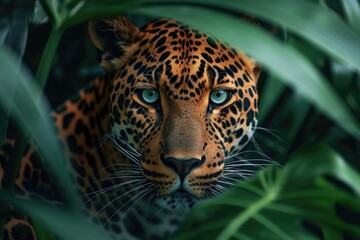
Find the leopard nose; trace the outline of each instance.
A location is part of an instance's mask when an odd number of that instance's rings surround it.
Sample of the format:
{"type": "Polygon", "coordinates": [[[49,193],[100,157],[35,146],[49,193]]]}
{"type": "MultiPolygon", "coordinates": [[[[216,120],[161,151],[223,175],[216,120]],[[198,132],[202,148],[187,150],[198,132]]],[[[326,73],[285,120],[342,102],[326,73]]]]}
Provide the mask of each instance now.
{"type": "Polygon", "coordinates": [[[202,165],[204,161],[199,160],[201,159],[195,158],[182,158],[168,157],[164,159],[163,160],[164,164],[174,170],[179,176],[182,181],[188,174],[191,170],[198,167],[202,165]]]}

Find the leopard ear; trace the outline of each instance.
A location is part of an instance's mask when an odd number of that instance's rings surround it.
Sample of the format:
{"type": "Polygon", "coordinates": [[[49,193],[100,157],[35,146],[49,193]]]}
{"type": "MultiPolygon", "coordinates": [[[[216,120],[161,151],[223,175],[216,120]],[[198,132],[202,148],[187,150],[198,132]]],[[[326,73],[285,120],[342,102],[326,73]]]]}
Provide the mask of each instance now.
{"type": "Polygon", "coordinates": [[[98,20],[89,22],[88,27],[89,34],[92,41],[101,54],[101,65],[107,72],[111,72],[115,69],[119,67],[123,64],[127,57],[130,56],[133,51],[136,47],[136,42],[137,44],[143,35],[139,28],[129,21],[126,17],[122,16],[116,16],[118,17],[105,18],[98,20]]]}
{"type": "Polygon", "coordinates": [[[253,72],[255,79],[256,84],[258,81],[258,79],[260,75],[262,68],[262,66],[258,63],[256,62],[254,65],[253,72]]]}

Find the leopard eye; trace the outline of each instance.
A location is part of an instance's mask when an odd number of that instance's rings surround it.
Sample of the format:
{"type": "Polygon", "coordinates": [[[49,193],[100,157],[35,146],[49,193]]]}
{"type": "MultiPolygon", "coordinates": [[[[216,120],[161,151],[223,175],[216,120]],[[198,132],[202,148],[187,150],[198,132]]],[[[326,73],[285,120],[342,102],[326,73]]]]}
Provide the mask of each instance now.
{"type": "Polygon", "coordinates": [[[231,96],[231,92],[230,92],[226,90],[215,90],[210,93],[210,102],[214,104],[219,106],[224,104],[229,100],[231,96]]]}
{"type": "Polygon", "coordinates": [[[143,89],[139,91],[139,96],[142,101],[147,104],[151,104],[150,105],[158,101],[160,96],[158,91],[154,89],[143,89]]]}

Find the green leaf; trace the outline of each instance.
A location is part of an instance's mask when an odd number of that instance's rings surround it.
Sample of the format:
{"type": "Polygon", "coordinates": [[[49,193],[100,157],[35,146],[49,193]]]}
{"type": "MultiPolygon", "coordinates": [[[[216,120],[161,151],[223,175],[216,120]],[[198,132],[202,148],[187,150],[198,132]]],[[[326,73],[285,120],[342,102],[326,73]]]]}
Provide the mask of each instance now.
{"type": "Polygon", "coordinates": [[[20,72],[16,69],[14,57],[4,49],[0,49],[0,71],[2,75],[0,79],[0,106],[7,112],[11,112],[14,119],[23,130],[28,133],[41,155],[46,161],[47,170],[53,174],[66,198],[73,206],[77,206],[79,202],[75,189],[71,187],[73,183],[66,167],[66,160],[63,152],[58,144],[58,140],[53,127],[50,123],[50,109],[45,101],[39,101],[39,97],[41,93],[38,88],[31,83],[32,80],[29,74],[24,71],[20,72]],[[16,97],[13,97],[11,89],[16,89],[16,97]]]}
{"type": "Polygon", "coordinates": [[[291,160],[292,161],[284,171],[285,180],[290,180],[293,178],[304,181],[308,179],[312,179],[320,175],[331,175],[335,177],[339,180],[348,185],[352,189],[360,200],[360,183],[360,177],[359,173],[350,166],[346,164],[342,157],[333,150],[326,145],[322,145],[316,144],[302,151],[294,156],[291,160]],[[311,167],[311,171],[307,171],[306,169],[310,169],[311,167]]]}
{"type": "Polygon", "coordinates": [[[358,122],[351,113],[348,108],[326,81],[309,62],[305,57],[291,47],[286,47],[273,37],[262,30],[254,27],[247,23],[241,21],[237,18],[227,14],[199,7],[173,6],[160,6],[156,7],[146,6],[148,7],[133,9],[132,12],[145,15],[160,16],[174,18],[187,24],[210,34],[228,43],[232,46],[245,51],[259,61],[286,84],[290,86],[302,96],[314,104],[324,113],[330,117],[351,134],[360,139],[360,128],[358,122]]]}
{"type": "MultiPolygon", "coordinates": [[[[244,12],[268,20],[286,28],[303,37],[313,43],[319,48],[349,64],[360,71],[360,34],[352,29],[331,10],[323,6],[306,1],[299,1],[277,0],[272,1],[260,0],[251,1],[245,0],[226,0],[222,1],[214,0],[147,0],[128,1],[120,5],[118,1],[109,0],[105,0],[100,2],[89,1],[91,8],[85,7],[77,11],[77,13],[67,20],[75,23],[79,20],[83,21],[103,15],[120,14],[127,10],[134,10],[134,8],[147,4],[146,6],[155,6],[164,5],[169,7],[179,5],[186,5],[195,7],[197,3],[203,6],[211,6],[238,12],[244,12]]],[[[168,16],[168,14],[165,12],[158,12],[158,15],[168,16]]],[[[169,16],[174,18],[176,16],[169,16]]]]}
{"type": "MultiPolygon", "coordinates": [[[[282,26],[294,32],[315,44],[319,48],[339,58],[350,65],[355,68],[360,69],[360,34],[352,29],[331,10],[320,5],[305,1],[298,1],[276,0],[272,1],[260,0],[255,1],[237,0],[228,0],[221,3],[222,6],[233,10],[241,10],[262,18],[266,19],[282,26]]],[[[220,5],[215,0],[207,1],[203,1],[215,5],[220,5]]]]}
{"type": "Polygon", "coordinates": [[[346,17],[348,20],[351,26],[356,29],[360,32],[360,5],[358,1],[359,0],[341,0],[341,2],[343,6],[346,17]]]}
{"type": "Polygon", "coordinates": [[[46,228],[35,220],[36,219],[32,219],[32,225],[34,229],[35,233],[36,236],[38,240],[55,240],[54,236],[48,232],[46,228]]]}
{"type": "MultiPolygon", "coordinates": [[[[100,231],[100,227],[96,225],[88,219],[86,219],[77,212],[72,211],[67,208],[59,207],[35,201],[20,199],[6,192],[0,191],[0,197],[1,201],[14,206],[19,210],[34,218],[37,222],[46,227],[57,236],[64,240],[71,239],[78,239],[97,240],[101,239],[106,240],[112,239],[100,231]]],[[[40,228],[36,225],[38,230],[40,228]]]]}
{"type": "Polygon", "coordinates": [[[357,239],[360,235],[360,229],[355,225],[339,217],[333,209],[336,204],[346,205],[355,214],[360,215],[360,207],[358,203],[360,199],[359,190],[360,175],[347,165],[343,159],[327,145],[319,144],[298,152],[286,167],[282,171],[276,167],[271,167],[259,173],[255,178],[250,181],[240,183],[217,199],[209,200],[199,204],[185,221],[178,231],[174,239],[218,239],[224,240],[234,238],[240,233],[245,236],[250,236],[254,239],[319,239],[306,226],[305,222],[324,230],[327,239],[338,239],[346,233],[357,239]],[[323,176],[330,176],[346,184],[356,195],[350,193],[326,180],[323,176]],[[335,238],[327,238],[331,232],[335,238]]]}
{"type": "MultiPolygon", "coordinates": [[[[339,16],[329,9],[317,4],[312,3],[308,1],[298,1],[276,0],[272,1],[260,0],[253,1],[241,0],[226,0],[220,2],[216,0],[197,0],[195,1],[174,1],[172,2],[191,3],[199,3],[227,9],[233,11],[243,11],[255,16],[266,19],[286,28],[303,37],[311,42],[321,49],[349,64],[360,71],[360,34],[347,25],[339,16]]],[[[168,1],[159,1],[162,2],[170,2],[168,1]]]]}
{"type": "Polygon", "coordinates": [[[45,11],[55,25],[59,23],[59,8],[58,1],[56,0],[40,0],[42,6],[45,11]]]}
{"type": "Polygon", "coordinates": [[[44,88],[48,79],[48,77],[56,55],[56,51],[58,47],[58,45],[62,35],[62,30],[54,27],[52,30],[48,39],[42,56],[36,73],[36,80],[39,88],[42,89],[44,88]]]}

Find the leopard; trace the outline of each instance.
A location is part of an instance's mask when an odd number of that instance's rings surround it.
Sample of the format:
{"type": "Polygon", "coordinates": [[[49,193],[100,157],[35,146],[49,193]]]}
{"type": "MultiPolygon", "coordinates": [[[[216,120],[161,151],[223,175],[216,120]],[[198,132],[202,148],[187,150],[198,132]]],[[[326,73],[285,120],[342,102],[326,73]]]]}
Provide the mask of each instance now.
{"type": "MultiPolygon", "coordinates": [[[[240,51],[210,35],[174,20],[162,18],[155,20],[140,28],[135,25],[125,16],[116,16],[90,21],[88,27],[90,39],[98,51],[103,74],[51,112],[54,127],[65,156],[69,159],[69,170],[82,203],[84,214],[98,224],[105,233],[117,239],[169,239],[194,206],[205,199],[210,199],[220,195],[235,183],[244,179],[242,175],[243,167],[239,164],[232,168],[228,167],[253,137],[258,121],[258,100],[257,83],[261,70],[260,64],[240,51]]],[[[30,144],[24,154],[15,184],[15,192],[21,196],[39,195],[50,201],[57,201],[62,198],[35,146],[30,144]]],[[[5,225],[4,239],[37,239],[29,218],[22,219],[12,215],[5,225]]],[[[13,140],[8,140],[0,152],[0,183],[4,177],[4,165],[9,161],[13,149],[13,140]]]]}

